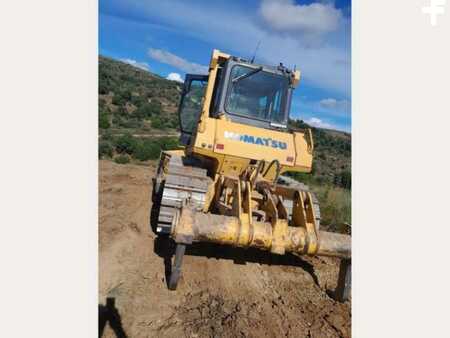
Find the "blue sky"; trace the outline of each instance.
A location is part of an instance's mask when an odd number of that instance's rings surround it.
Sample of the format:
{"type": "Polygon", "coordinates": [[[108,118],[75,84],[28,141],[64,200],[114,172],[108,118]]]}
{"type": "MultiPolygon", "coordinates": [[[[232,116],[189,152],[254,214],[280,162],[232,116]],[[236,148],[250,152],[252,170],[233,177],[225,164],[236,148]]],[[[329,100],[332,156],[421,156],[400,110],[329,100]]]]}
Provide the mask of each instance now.
{"type": "Polygon", "coordinates": [[[194,0],[99,0],[99,54],[119,59],[173,80],[181,80],[186,73],[206,72],[212,49],[216,48],[227,53],[247,58],[252,56],[257,44],[261,41],[255,62],[275,65],[281,62],[289,67],[296,66],[302,73],[300,85],[296,88],[290,117],[302,119],[315,126],[351,131],[351,0],[332,1],[264,0],[233,1],[194,0]]]}

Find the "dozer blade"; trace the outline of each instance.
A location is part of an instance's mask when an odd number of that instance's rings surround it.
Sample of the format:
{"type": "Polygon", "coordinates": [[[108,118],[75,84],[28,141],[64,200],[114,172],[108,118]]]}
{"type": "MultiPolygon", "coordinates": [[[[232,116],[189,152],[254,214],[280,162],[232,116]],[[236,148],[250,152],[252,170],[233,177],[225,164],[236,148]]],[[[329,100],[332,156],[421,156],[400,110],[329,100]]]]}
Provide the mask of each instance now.
{"type": "Polygon", "coordinates": [[[318,231],[318,242],[317,249],[313,252],[309,252],[309,247],[314,240],[305,228],[286,225],[280,234],[274,234],[272,224],[267,222],[241,222],[237,217],[209,214],[196,211],[188,204],[183,207],[177,223],[172,230],[171,236],[177,243],[190,244],[194,242],[208,242],[239,247],[253,247],[265,250],[271,251],[273,243],[277,241],[277,235],[282,239],[277,242],[283,244],[284,251],[300,254],[307,254],[348,258],[351,256],[351,240],[350,236],[341,234],[323,231],[318,231]]]}

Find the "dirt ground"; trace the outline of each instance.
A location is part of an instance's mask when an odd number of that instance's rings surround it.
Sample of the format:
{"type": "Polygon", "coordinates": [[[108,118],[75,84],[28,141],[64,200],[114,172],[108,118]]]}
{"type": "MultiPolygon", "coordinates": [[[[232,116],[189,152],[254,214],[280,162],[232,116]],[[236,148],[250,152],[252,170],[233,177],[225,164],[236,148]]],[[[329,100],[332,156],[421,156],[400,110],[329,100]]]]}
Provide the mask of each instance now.
{"type": "Polygon", "coordinates": [[[240,249],[208,245],[194,245],[187,249],[183,265],[183,275],[176,291],[169,291],[166,284],[166,274],[168,270],[168,259],[174,248],[168,240],[156,238],[149,224],[151,205],[151,180],[155,171],[155,166],[121,165],[101,159],[99,169],[99,300],[100,334],[104,337],[300,337],[351,337],[351,304],[335,302],[328,294],[336,287],[339,260],[332,258],[318,258],[287,256],[277,257],[261,251],[240,249]]]}

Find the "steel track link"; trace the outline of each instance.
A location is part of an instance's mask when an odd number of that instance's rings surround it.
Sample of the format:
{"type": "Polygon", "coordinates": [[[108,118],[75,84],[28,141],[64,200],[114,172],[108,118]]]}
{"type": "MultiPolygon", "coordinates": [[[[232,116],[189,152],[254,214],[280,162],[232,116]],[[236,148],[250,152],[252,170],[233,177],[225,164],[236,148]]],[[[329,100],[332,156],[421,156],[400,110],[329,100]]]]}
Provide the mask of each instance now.
{"type": "MultiPolygon", "coordinates": [[[[156,229],[157,234],[170,234],[173,226],[176,223],[178,212],[182,206],[184,200],[190,200],[196,206],[197,210],[202,210],[204,205],[209,184],[213,182],[207,175],[207,170],[199,167],[194,167],[190,160],[180,156],[164,154],[168,157],[168,161],[161,165],[165,166],[158,169],[158,173],[154,187],[154,194],[160,194],[160,206],[156,229]]],[[[158,203],[158,198],[154,199],[158,203]]]]}

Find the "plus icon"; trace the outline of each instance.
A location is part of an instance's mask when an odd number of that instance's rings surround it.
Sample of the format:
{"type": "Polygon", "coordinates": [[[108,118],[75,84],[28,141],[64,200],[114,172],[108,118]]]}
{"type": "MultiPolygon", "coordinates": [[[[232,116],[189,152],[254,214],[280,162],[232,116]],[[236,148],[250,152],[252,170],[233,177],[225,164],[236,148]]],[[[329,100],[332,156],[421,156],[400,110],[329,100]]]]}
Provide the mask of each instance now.
{"type": "Polygon", "coordinates": [[[430,22],[432,26],[436,26],[437,24],[437,15],[440,14],[444,14],[445,12],[445,8],[443,7],[446,3],[446,0],[430,0],[430,5],[427,7],[423,7],[421,11],[425,14],[429,14],[430,16],[430,22]]]}

